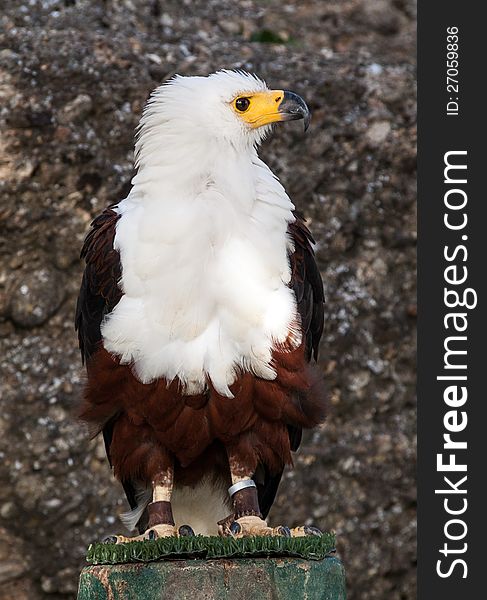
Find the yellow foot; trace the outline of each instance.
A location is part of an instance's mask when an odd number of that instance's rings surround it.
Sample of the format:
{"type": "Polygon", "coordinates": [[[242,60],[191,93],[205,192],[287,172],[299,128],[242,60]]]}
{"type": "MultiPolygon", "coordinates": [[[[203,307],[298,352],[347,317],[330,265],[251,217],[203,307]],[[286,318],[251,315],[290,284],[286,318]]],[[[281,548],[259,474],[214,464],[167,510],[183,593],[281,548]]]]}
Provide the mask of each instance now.
{"type": "Polygon", "coordinates": [[[177,530],[175,526],[168,524],[158,524],[160,525],[155,525],[149,528],[142,534],[137,536],[131,537],[120,535],[113,535],[109,536],[102,541],[105,543],[109,543],[122,544],[137,541],[153,540],[166,537],[190,536],[194,536],[194,533],[191,527],[184,525],[177,530]]]}
{"type": "Polygon", "coordinates": [[[266,521],[257,516],[244,516],[230,523],[224,523],[219,526],[219,535],[224,536],[231,536],[237,538],[252,536],[279,536],[290,537],[291,534],[289,528],[283,526],[273,527],[269,527],[266,521]]]}
{"type": "Polygon", "coordinates": [[[302,526],[290,529],[285,526],[269,527],[266,521],[256,516],[246,516],[233,521],[227,519],[219,524],[219,536],[231,536],[237,538],[252,536],[274,536],[293,537],[316,536],[321,536],[322,532],[318,528],[310,526],[302,526]]]}
{"type": "Polygon", "coordinates": [[[290,529],[291,537],[319,536],[322,536],[322,532],[319,528],[312,526],[304,525],[306,526],[301,526],[290,529]]]}

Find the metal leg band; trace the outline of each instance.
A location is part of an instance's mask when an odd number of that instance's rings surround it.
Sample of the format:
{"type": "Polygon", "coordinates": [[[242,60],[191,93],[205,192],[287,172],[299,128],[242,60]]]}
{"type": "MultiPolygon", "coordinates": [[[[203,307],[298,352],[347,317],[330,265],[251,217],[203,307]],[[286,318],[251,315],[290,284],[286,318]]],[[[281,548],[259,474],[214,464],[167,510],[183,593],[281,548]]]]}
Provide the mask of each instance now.
{"type": "Polygon", "coordinates": [[[231,498],[237,492],[247,488],[256,488],[256,485],[254,481],[250,479],[246,480],[243,480],[236,483],[227,489],[230,496],[231,498]]]}

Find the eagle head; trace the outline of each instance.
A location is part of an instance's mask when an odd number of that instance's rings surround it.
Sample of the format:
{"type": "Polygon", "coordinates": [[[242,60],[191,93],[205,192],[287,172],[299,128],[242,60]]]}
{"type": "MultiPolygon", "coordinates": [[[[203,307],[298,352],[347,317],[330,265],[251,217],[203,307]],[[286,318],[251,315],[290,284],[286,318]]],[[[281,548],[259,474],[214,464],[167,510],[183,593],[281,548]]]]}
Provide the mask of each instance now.
{"type": "Polygon", "coordinates": [[[273,124],[303,118],[305,131],[310,122],[310,112],[304,100],[292,91],[269,89],[263,80],[254,75],[242,71],[222,70],[205,77],[197,76],[175,76],[154,90],[145,108],[139,128],[139,141],[153,130],[163,128],[166,140],[170,141],[171,130],[175,140],[184,138],[187,143],[192,140],[201,141],[225,141],[236,147],[249,144],[255,146],[264,138],[273,124]]]}

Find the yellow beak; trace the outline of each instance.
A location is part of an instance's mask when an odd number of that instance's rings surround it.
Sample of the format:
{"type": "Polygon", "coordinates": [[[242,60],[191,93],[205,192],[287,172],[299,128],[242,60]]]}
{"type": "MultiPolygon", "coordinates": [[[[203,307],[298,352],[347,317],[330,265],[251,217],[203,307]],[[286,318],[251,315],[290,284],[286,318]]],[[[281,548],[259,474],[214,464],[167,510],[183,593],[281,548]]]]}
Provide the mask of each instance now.
{"type": "Polygon", "coordinates": [[[311,116],[310,112],[304,100],[299,96],[292,92],[284,90],[270,90],[272,91],[260,92],[248,97],[249,103],[248,109],[244,112],[240,112],[234,107],[235,112],[253,128],[256,128],[273,123],[299,119],[303,119],[305,132],[308,128],[311,116]]]}

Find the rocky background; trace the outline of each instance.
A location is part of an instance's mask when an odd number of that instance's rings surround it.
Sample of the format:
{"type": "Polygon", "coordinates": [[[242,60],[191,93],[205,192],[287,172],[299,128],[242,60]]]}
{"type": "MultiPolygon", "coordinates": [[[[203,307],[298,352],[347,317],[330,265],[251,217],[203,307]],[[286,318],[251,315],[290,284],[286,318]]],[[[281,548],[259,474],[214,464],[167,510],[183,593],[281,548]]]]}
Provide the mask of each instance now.
{"type": "Polygon", "coordinates": [[[350,600],[415,599],[415,97],[415,5],[413,0],[180,1],[144,0],[1,0],[0,5],[0,359],[2,363],[0,427],[0,599],[73,599],[87,544],[121,528],[115,516],[125,508],[120,486],[112,480],[100,440],[89,441],[87,433],[72,417],[84,380],[72,320],[82,267],[77,255],[91,219],[110,203],[122,198],[131,186],[133,133],[149,91],[173,73],[204,74],[226,66],[253,70],[275,87],[293,89],[307,100],[313,112],[312,128],[303,136],[301,122],[280,127],[261,153],[284,183],[297,206],[304,212],[317,239],[317,254],[326,287],[327,313],[320,360],[329,382],[332,409],[327,425],[306,437],[293,472],[287,473],[271,521],[292,525],[305,521],[338,532],[338,548],[347,568],[350,600]]]}

